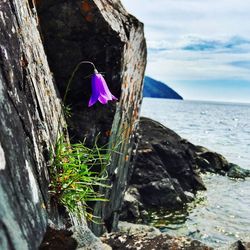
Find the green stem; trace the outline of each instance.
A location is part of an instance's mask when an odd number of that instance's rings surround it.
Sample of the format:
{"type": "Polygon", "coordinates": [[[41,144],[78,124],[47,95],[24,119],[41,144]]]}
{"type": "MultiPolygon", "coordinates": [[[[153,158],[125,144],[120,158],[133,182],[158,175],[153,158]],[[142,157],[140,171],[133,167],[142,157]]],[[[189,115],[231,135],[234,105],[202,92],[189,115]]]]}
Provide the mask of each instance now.
{"type": "Polygon", "coordinates": [[[85,64],[91,64],[93,67],[95,72],[96,68],[95,65],[93,65],[95,64],[89,61],[80,61],[82,62],[78,63],[73,72],[71,75],[71,76],[67,84],[65,92],[63,99],[63,104],[65,103],[69,89],[72,81],[74,77],[80,66],[80,65],[85,64]]]}
{"type": "Polygon", "coordinates": [[[97,73],[98,72],[94,64],[90,61],[82,61],[78,63],[74,69],[74,70],[70,77],[68,82],[67,83],[67,84],[64,96],[62,102],[62,110],[59,117],[58,122],[57,135],[57,139],[59,135],[59,130],[61,122],[61,120],[64,110],[64,105],[67,97],[68,91],[69,93],[70,86],[74,77],[80,66],[80,65],[85,64],[91,64],[93,66],[94,72],[95,73],[97,73]]]}

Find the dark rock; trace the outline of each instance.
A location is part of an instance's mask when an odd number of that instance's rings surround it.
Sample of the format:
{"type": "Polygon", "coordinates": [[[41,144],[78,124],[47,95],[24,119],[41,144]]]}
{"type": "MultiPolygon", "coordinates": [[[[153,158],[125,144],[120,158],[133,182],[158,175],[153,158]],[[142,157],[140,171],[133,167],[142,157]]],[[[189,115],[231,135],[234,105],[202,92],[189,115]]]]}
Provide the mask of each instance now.
{"type": "Polygon", "coordinates": [[[77,247],[77,241],[73,238],[71,237],[72,235],[74,233],[66,230],[57,230],[50,228],[48,228],[40,247],[39,246],[39,250],[75,250],[77,247]]]}
{"type": "MultiPolygon", "coordinates": [[[[166,178],[165,178],[158,181],[153,181],[141,186],[139,190],[142,198],[143,203],[149,206],[154,206],[167,207],[171,208],[172,207],[181,207],[183,203],[182,199],[180,198],[179,194],[173,185],[170,179],[166,178]]],[[[184,192],[183,195],[184,197],[184,192]]]]}
{"type": "Polygon", "coordinates": [[[167,207],[173,207],[174,203],[178,208],[190,199],[190,197],[186,196],[185,191],[194,193],[198,190],[203,190],[206,188],[196,170],[195,159],[187,146],[183,141],[182,138],[172,131],[166,128],[159,123],[146,118],[141,118],[139,132],[141,139],[139,145],[133,174],[130,181],[130,185],[136,185],[139,191],[144,204],[150,206],[157,206],[161,205],[167,207]]]}
{"type": "Polygon", "coordinates": [[[161,98],[176,99],[182,100],[183,98],[171,88],[167,85],[166,84],[159,81],[157,81],[145,75],[144,82],[143,97],[161,98]]]}
{"type": "Polygon", "coordinates": [[[231,250],[250,250],[250,242],[247,242],[239,240],[238,241],[232,244],[228,249],[231,250]]]}
{"type": "MultiPolygon", "coordinates": [[[[67,83],[76,65],[83,60],[91,60],[100,72],[104,72],[106,81],[114,95],[119,98],[119,103],[111,102],[107,105],[96,104],[88,109],[87,104],[90,97],[91,87],[90,78],[84,78],[93,72],[92,68],[87,65],[82,65],[74,77],[67,100],[67,104],[71,105],[73,114],[68,120],[71,139],[73,142],[85,139],[89,146],[95,142],[96,135],[100,134],[99,144],[105,145],[109,140],[109,145],[119,145],[112,156],[112,163],[109,167],[108,171],[111,189],[103,190],[110,202],[95,205],[95,215],[102,217],[105,223],[106,230],[110,231],[116,228],[122,201],[127,182],[127,177],[133,150],[136,145],[134,134],[138,123],[139,113],[142,97],[143,79],[146,62],[146,46],[142,24],[134,17],[126,12],[120,1],[94,0],[74,0],[70,1],[56,0],[43,0],[38,2],[39,19],[50,66],[54,74],[57,85],[62,96],[64,96],[67,83]]],[[[93,224],[92,227],[96,234],[101,234],[104,229],[102,224],[93,224]]]]}
{"type": "Polygon", "coordinates": [[[203,172],[209,171],[210,170],[211,172],[215,172],[214,171],[209,161],[206,159],[197,155],[195,158],[197,166],[199,166],[199,169],[203,172]]]}
{"type": "Polygon", "coordinates": [[[123,203],[123,209],[121,215],[120,213],[120,218],[121,220],[126,219],[130,220],[128,221],[133,221],[137,218],[139,218],[143,217],[142,212],[143,208],[143,204],[141,202],[141,197],[137,188],[132,186],[130,186],[126,191],[124,196],[123,203]]]}
{"type": "MultiPolygon", "coordinates": [[[[0,249],[37,249],[41,242],[47,227],[49,214],[52,218],[48,187],[49,179],[47,165],[48,158],[45,152],[52,148],[57,138],[58,129],[62,130],[58,122],[61,112],[61,105],[47,61],[38,29],[38,19],[32,1],[14,0],[0,1],[0,249]]],[[[64,124],[64,119],[62,115],[60,123],[64,124]]]]}
{"type": "Polygon", "coordinates": [[[169,142],[164,140],[161,143],[152,145],[155,151],[158,156],[162,161],[164,163],[164,167],[171,177],[177,179],[184,190],[192,192],[199,190],[205,190],[204,185],[200,179],[199,181],[199,174],[195,171],[196,167],[195,162],[190,151],[182,141],[178,142],[175,144],[169,144],[169,142]]]}
{"type": "MultiPolygon", "coordinates": [[[[161,207],[169,209],[180,209],[188,202],[192,201],[197,191],[206,189],[201,177],[201,173],[210,172],[223,175],[227,175],[233,178],[244,178],[249,176],[249,170],[245,170],[234,164],[230,163],[221,155],[215,152],[210,151],[204,147],[194,145],[181,137],[171,130],[165,127],[161,124],[148,118],[140,118],[140,127],[138,132],[141,139],[139,143],[138,150],[133,173],[132,173],[129,184],[136,187],[140,194],[139,199],[140,206],[137,206],[138,211],[134,216],[139,215],[138,219],[142,219],[141,212],[141,206],[145,212],[150,207],[156,208],[161,207]]],[[[134,196],[133,204],[136,204],[137,197],[134,196]]],[[[123,216],[123,220],[130,220],[131,218],[123,216]]],[[[130,207],[129,201],[126,201],[126,207],[130,207]]],[[[125,207],[123,207],[123,215],[125,214],[125,207]]],[[[137,220],[133,218],[133,222],[137,220]]]]}
{"type": "Polygon", "coordinates": [[[206,172],[210,172],[217,173],[223,175],[225,175],[227,171],[228,171],[230,167],[228,162],[222,155],[215,152],[212,152],[207,150],[207,151],[200,153],[198,153],[198,156],[203,159],[203,163],[200,165],[199,166],[201,171],[206,172]],[[206,165],[205,163],[204,165],[204,159],[208,164],[206,165]]]}
{"type": "Polygon", "coordinates": [[[195,160],[186,144],[183,143],[181,137],[171,130],[158,123],[147,118],[141,118],[139,132],[141,139],[138,149],[137,158],[133,174],[131,179],[130,184],[143,185],[148,183],[148,182],[160,180],[164,178],[174,178],[178,181],[180,186],[186,191],[194,192],[196,190],[205,189],[204,185],[199,179],[199,175],[195,172],[196,166],[195,160]]]}
{"type": "Polygon", "coordinates": [[[250,170],[244,169],[237,165],[232,163],[229,163],[229,169],[227,173],[227,176],[231,178],[236,178],[245,179],[246,177],[250,177],[250,170]]]}

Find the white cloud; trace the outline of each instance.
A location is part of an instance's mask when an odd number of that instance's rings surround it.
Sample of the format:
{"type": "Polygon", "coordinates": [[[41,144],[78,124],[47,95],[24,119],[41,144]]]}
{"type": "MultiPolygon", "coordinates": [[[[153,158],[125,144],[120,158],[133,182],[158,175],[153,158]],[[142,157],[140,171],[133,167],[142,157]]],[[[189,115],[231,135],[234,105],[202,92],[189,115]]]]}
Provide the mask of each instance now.
{"type": "Polygon", "coordinates": [[[209,35],[217,36],[224,35],[228,36],[249,34],[248,24],[250,8],[250,1],[246,0],[211,0],[207,1],[197,0],[154,0],[156,1],[148,0],[122,0],[123,3],[128,10],[130,12],[136,16],[145,23],[146,37],[151,40],[154,40],[159,38],[176,37],[191,33],[200,35],[211,36],[209,35]],[[172,30],[172,33],[167,32],[172,30]]]}
{"type": "Polygon", "coordinates": [[[163,81],[169,82],[175,80],[184,80],[207,79],[223,79],[227,78],[236,79],[249,80],[249,70],[245,67],[239,67],[239,64],[235,65],[234,61],[248,61],[250,57],[250,53],[239,54],[237,53],[229,53],[221,51],[200,51],[191,51],[181,50],[168,50],[158,51],[155,53],[150,52],[151,54],[149,57],[147,68],[147,74],[151,76],[160,78],[163,81]]]}
{"type": "Polygon", "coordinates": [[[126,9],[144,22],[145,31],[148,47],[148,62],[146,74],[169,84],[182,80],[205,80],[232,79],[250,80],[249,70],[250,52],[250,31],[248,26],[250,9],[250,1],[246,0],[210,0],[208,1],[198,0],[123,0],[122,1],[126,9]]]}

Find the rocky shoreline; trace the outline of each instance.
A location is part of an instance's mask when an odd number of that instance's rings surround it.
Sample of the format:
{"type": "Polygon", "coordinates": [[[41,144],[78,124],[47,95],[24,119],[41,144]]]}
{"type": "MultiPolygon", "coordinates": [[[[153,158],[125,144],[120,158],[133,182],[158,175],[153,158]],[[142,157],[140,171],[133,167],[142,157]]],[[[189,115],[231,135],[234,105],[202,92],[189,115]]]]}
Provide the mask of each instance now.
{"type": "MultiPolygon", "coordinates": [[[[184,140],[172,131],[153,121],[145,118],[141,119],[139,133],[141,137],[137,158],[133,167],[131,163],[137,144],[136,136],[142,100],[143,80],[146,64],[147,49],[142,23],[126,11],[119,0],[115,1],[100,0],[72,1],[45,0],[40,1],[9,0],[0,2],[0,106],[0,161],[0,249],[40,249],[56,249],[56,245],[51,245],[51,241],[58,240],[58,249],[104,249],[102,242],[90,230],[84,216],[73,215],[69,216],[65,208],[61,209],[51,197],[49,186],[51,182],[51,156],[59,139],[65,136],[65,141],[78,142],[84,140],[89,147],[96,143],[96,137],[100,138],[100,144],[118,145],[112,156],[112,163],[107,166],[107,177],[110,187],[102,191],[109,202],[97,203],[93,210],[94,215],[101,217],[104,223],[92,225],[91,230],[99,237],[105,230],[111,232],[116,231],[119,218],[130,221],[143,221],[148,209],[162,207],[177,209],[195,198],[196,191],[206,189],[200,174],[210,171],[234,178],[244,178],[250,175],[238,166],[227,162],[223,157],[204,148],[196,146],[184,140]],[[105,106],[99,103],[89,109],[88,102],[91,95],[91,80],[88,74],[93,74],[92,69],[78,63],[88,60],[94,63],[100,72],[105,72],[105,78],[112,93],[120,100],[116,103],[110,102],[105,106]],[[70,107],[72,114],[67,114],[67,120],[62,114],[70,107]],[[72,83],[69,93],[67,88],[69,79],[72,83]],[[126,190],[123,208],[120,207],[126,190]]],[[[125,233],[137,241],[128,242],[130,249],[135,249],[139,237],[125,233]]],[[[161,239],[162,245],[166,241],[175,243],[166,235],[159,235],[157,239],[161,239]]],[[[115,249],[106,237],[106,241],[115,249]]]]}
{"type": "MultiPolygon", "coordinates": [[[[141,224],[136,224],[125,222],[119,222],[118,226],[119,232],[105,233],[102,237],[98,238],[88,233],[84,236],[85,240],[79,242],[79,236],[75,235],[72,231],[62,230],[63,229],[57,230],[49,228],[41,245],[39,250],[90,250],[124,250],[128,249],[133,250],[205,250],[211,250],[215,249],[199,241],[186,237],[177,237],[171,236],[165,233],[161,233],[160,230],[154,227],[141,224]]],[[[239,240],[230,245],[225,248],[219,248],[222,250],[250,250],[250,242],[247,242],[239,240]]]]}
{"type": "MultiPolygon", "coordinates": [[[[119,222],[119,232],[115,233],[105,234],[101,239],[104,243],[111,247],[111,249],[116,250],[123,250],[127,249],[136,250],[181,250],[213,250],[214,248],[210,247],[199,241],[195,240],[185,237],[177,237],[171,236],[165,233],[162,233],[157,229],[153,227],[137,224],[128,223],[124,222],[119,222]]],[[[230,245],[225,248],[219,248],[222,250],[250,250],[250,242],[247,242],[239,240],[230,245]]],[[[107,247],[105,250],[109,250],[107,247]]]]}
{"type": "Polygon", "coordinates": [[[128,188],[125,194],[121,219],[132,222],[145,222],[149,209],[159,207],[171,210],[182,209],[184,205],[195,199],[195,194],[200,190],[207,190],[202,180],[201,174],[209,172],[233,178],[238,178],[243,179],[250,176],[250,171],[246,170],[235,164],[229,162],[221,155],[201,146],[197,146],[182,138],[173,131],[165,127],[161,124],[151,119],[142,117],[140,120],[139,132],[140,141],[138,147],[138,151],[133,170],[130,179],[128,188]]]}
{"type": "MultiPolygon", "coordinates": [[[[153,208],[156,210],[160,208],[164,208],[168,210],[181,210],[189,202],[194,201],[198,190],[207,190],[202,180],[202,174],[209,172],[216,174],[223,175],[227,178],[238,178],[243,179],[250,176],[250,171],[229,162],[220,154],[211,151],[203,147],[194,145],[181,137],[173,131],[165,127],[161,124],[148,118],[140,118],[140,128],[138,132],[140,138],[137,153],[132,172],[130,172],[129,184],[126,192],[124,198],[123,206],[118,227],[118,232],[105,233],[100,239],[88,236],[88,245],[78,245],[78,249],[104,249],[108,250],[113,249],[143,249],[148,250],[155,249],[159,250],[170,249],[209,250],[213,248],[199,241],[185,237],[176,237],[160,232],[160,230],[147,224],[149,210],[153,208]]],[[[63,239],[72,247],[75,243],[75,239],[79,241],[74,233],[70,239],[70,233],[60,230],[57,232],[49,230],[56,236],[52,241],[50,233],[43,243],[41,249],[46,250],[48,246],[53,246],[55,250],[57,245],[61,250],[63,239]]],[[[250,249],[250,243],[238,241],[227,248],[232,250],[245,249],[250,249]]],[[[74,248],[68,248],[64,245],[65,249],[76,249],[74,248]]]]}

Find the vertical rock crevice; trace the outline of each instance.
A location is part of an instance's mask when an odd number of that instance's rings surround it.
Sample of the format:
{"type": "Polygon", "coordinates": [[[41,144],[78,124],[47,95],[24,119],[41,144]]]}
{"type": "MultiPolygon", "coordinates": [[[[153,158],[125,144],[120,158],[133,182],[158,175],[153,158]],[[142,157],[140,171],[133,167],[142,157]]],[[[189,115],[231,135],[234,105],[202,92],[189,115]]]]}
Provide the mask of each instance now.
{"type": "MultiPolygon", "coordinates": [[[[90,60],[95,63],[100,72],[103,72],[113,94],[120,98],[118,103],[111,102],[105,106],[97,104],[91,109],[87,109],[87,103],[90,96],[90,79],[84,77],[91,73],[91,69],[86,66],[81,67],[75,77],[66,102],[72,105],[73,111],[72,119],[68,120],[72,141],[77,141],[87,137],[87,143],[91,145],[97,134],[101,133],[100,144],[111,143],[119,143],[118,154],[114,153],[112,164],[108,169],[111,188],[107,190],[107,196],[111,202],[96,205],[95,213],[102,216],[109,230],[115,230],[123,194],[125,190],[130,159],[134,142],[134,134],[137,124],[141,101],[141,92],[143,76],[146,62],[146,49],[142,23],[126,12],[119,1],[96,0],[92,1],[84,0],[61,1],[63,0],[37,1],[11,0],[0,2],[0,160],[0,237],[1,249],[38,249],[48,224],[48,218],[53,218],[54,209],[50,207],[48,189],[49,179],[47,166],[49,158],[49,153],[58,136],[58,130],[63,129],[58,124],[62,111],[60,98],[64,93],[67,81],[75,66],[80,60],[90,60]],[[56,91],[53,79],[54,74],[60,94],[56,91]],[[34,2],[40,14],[38,19],[34,2]],[[47,56],[44,50],[43,43],[45,43],[47,56]]],[[[100,234],[104,229],[96,224],[94,228],[96,234],[100,234]]],[[[63,116],[60,125],[65,123],[63,116]]],[[[76,224],[82,225],[79,220],[76,224]]]]}
{"type": "MultiPolygon", "coordinates": [[[[94,0],[74,0],[70,1],[58,0],[43,0],[37,5],[42,34],[50,66],[55,76],[56,82],[62,97],[65,93],[66,84],[75,66],[82,60],[91,60],[100,72],[104,72],[105,78],[113,94],[120,99],[118,103],[110,102],[105,106],[98,103],[89,109],[87,105],[91,91],[90,79],[84,77],[92,73],[92,69],[84,65],[80,68],[73,81],[67,99],[67,104],[72,105],[72,117],[68,120],[71,142],[85,139],[89,145],[93,144],[97,134],[101,134],[99,143],[119,144],[119,154],[112,154],[112,165],[108,168],[111,189],[107,190],[108,203],[96,205],[95,213],[103,218],[106,224],[106,230],[116,230],[123,194],[126,186],[129,164],[134,145],[134,134],[137,126],[142,96],[142,87],[144,72],[146,64],[146,45],[143,30],[143,24],[126,12],[120,1],[94,0]]],[[[104,231],[99,225],[94,225],[93,229],[97,235],[104,231]]]]}

